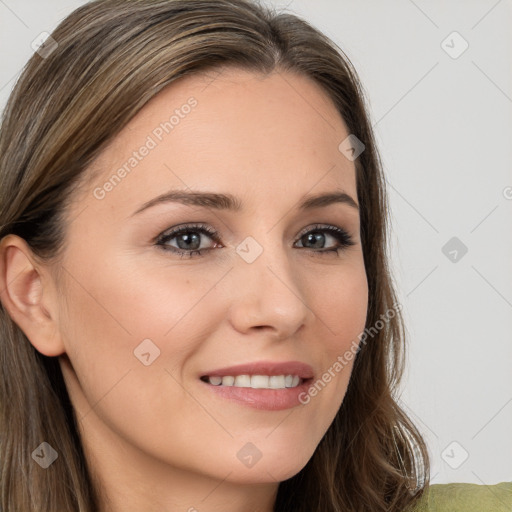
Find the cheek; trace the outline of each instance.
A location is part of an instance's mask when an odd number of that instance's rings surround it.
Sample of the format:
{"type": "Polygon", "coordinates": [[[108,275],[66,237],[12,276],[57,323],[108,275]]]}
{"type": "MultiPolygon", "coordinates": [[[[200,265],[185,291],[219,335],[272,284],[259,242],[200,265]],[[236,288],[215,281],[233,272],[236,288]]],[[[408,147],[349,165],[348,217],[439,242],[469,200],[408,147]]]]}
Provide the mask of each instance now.
{"type": "Polygon", "coordinates": [[[66,266],[69,270],[66,286],[66,302],[60,322],[67,353],[79,380],[80,387],[88,402],[87,409],[116,387],[120,407],[132,402],[134,396],[142,402],[145,396],[153,403],[160,400],[162,388],[167,388],[174,382],[166,370],[182,382],[187,362],[196,352],[202,341],[212,333],[212,325],[220,316],[214,313],[221,308],[212,286],[223,276],[208,276],[199,270],[180,270],[179,266],[171,267],[141,260],[134,265],[133,259],[111,255],[95,265],[91,263],[93,254],[88,254],[85,249],[77,252],[66,266]],[[116,384],[128,374],[121,386],[116,384]],[[121,399],[122,390],[126,390],[126,397],[121,399]],[[128,393],[128,381],[133,382],[128,393]]]}
{"type": "Polygon", "coordinates": [[[325,431],[333,420],[344,398],[349,382],[361,335],[364,331],[366,322],[368,302],[368,286],[363,258],[350,262],[325,276],[308,274],[309,305],[315,313],[316,319],[313,329],[318,334],[314,337],[316,346],[315,352],[320,363],[321,371],[300,401],[307,407],[312,407],[315,411],[310,420],[311,428],[319,432],[325,431]]]}
{"type": "Polygon", "coordinates": [[[312,308],[318,318],[319,327],[325,332],[324,347],[327,352],[331,353],[346,349],[355,340],[359,341],[358,336],[364,330],[367,316],[368,298],[368,285],[363,260],[357,260],[339,268],[336,272],[332,272],[323,279],[315,275],[314,282],[315,292],[310,293],[312,308]]]}
{"type": "MultiPolygon", "coordinates": [[[[149,369],[141,362],[142,352],[134,353],[144,340],[153,340],[148,346],[151,360],[158,361],[155,357],[162,348],[162,334],[173,325],[177,313],[169,298],[169,289],[165,298],[158,294],[163,287],[150,286],[134,273],[127,272],[123,267],[112,268],[108,263],[104,265],[79,265],[80,260],[76,260],[74,266],[68,265],[69,271],[66,282],[66,303],[59,323],[66,347],[66,351],[79,381],[79,385],[89,404],[83,404],[82,415],[116,386],[118,382],[131,372],[128,381],[140,369],[149,369]]],[[[155,372],[144,386],[142,379],[140,387],[134,386],[131,397],[141,393],[145,386],[151,388],[158,385],[155,372]]],[[[117,387],[125,387],[127,380],[117,387]]]]}
{"type": "MultiPolygon", "coordinates": [[[[67,371],[67,382],[80,420],[91,430],[100,431],[107,437],[116,431],[156,456],[160,452],[173,453],[180,442],[185,446],[182,436],[192,435],[193,428],[183,431],[183,422],[195,427],[197,436],[212,426],[205,420],[197,421],[204,413],[180,384],[187,360],[196,350],[195,339],[201,340],[191,311],[202,295],[182,289],[188,286],[186,279],[175,281],[172,287],[160,278],[138,275],[120,266],[98,274],[85,267],[74,270],[66,289],[67,312],[61,317],[61,325],[73,371],[67,371]],[[143,438],[146,432],[151,432],[151,437],[143,438]],[[138,350],[145,339],[144,350],[138,350]],[[83,287],[78,283],[87,283],[87,288],[83,287]],[[104,429],[107,424],[111,430],[104,429]]],[[[177,458],[186,456],[178,450],[177,458]]]]}
{"type": "Polygon", "coordinates": [[[128,264],[120,258],[116,260],[111,258],[109,263],[80,267],[76,264],[68,283],[66,295],[69,313],[66,323],[75,336],[88,337],[91,345],[102,345],[104,350],[113,351],[129,347],[133,348],[145,338],[163,339],[166,335],[171,336],[173,329],[180,327],[181,323],[199,302],[202,292],[199,278],[194,278],[192,285],[179,269],[152,269],[151,263],[128,264]],[[106,344],[102,339],[108,337],[110,343],[106,344]]]}

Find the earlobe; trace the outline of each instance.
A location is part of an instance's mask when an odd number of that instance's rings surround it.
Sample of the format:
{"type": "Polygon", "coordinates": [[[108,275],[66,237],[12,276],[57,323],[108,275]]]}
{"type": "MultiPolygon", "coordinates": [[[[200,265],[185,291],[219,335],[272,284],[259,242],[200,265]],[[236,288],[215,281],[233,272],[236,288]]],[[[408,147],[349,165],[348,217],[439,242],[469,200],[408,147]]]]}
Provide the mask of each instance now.
{"type": "Polygon", "coordinates": [[[50,274],[45,272],[44,267],[38,263],[27,243],[20,237],[10,234],[3,238],[0,243],[0,299],[3,306],[14,322],[20,327],[34,347],[43,354],[49,356],[57,356],[64,352],[56,319],[57,315],[52,315],[51,310],[55,311],[58,305],[49,285],[50,274]]]}

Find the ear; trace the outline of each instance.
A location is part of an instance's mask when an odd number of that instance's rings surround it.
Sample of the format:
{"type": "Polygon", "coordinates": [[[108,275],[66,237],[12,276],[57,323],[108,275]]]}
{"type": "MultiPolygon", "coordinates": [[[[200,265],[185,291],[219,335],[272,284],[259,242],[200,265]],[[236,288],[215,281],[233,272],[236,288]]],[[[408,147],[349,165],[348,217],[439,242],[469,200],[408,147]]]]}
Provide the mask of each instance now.
{"type": "Polygon", "coordinates": [[[51,275],[47,268],[36,258],[25,240],[13,234],[8,234],[0,242],[0,299],[4,307],[12,319],[21,329],[35,348],[45,356],[56,356],[64,353],[64,348],[58,327],[58,303],[51,275]]]}

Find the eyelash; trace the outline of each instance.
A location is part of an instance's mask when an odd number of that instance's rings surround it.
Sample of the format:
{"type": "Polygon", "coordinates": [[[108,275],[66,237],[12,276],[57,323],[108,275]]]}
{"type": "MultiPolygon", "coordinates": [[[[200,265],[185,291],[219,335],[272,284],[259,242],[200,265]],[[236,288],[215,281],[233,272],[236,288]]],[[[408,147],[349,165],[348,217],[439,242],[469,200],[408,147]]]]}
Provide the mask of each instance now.
{"type": "MultiPolygon", "coordinates": [[[[212,250],[212,248],[206,249],[188,250],[178,249],[165,244],[165,243],[182,234],[194,232],[204,234],[212,238],[216,243],[220,243],[218,232],[203,224],[189,224],[167,233],[163,233],[157,238],[156,245],[165,251],[171,252],[177,254],[181,257],[191,258],[195,256],[200,256],[205,252],[212,250]]],[[[299,239],[308,234],[314,232],[327,232],[336,238],[341,245],[334,248],[321,250],[309,249],[315,253],[331,253],[335,252],[337,256],[340,249],[344,249],[355,244],[351,236],[343,229],[334,226],[317,224],[300,235],[299,239]]]]}

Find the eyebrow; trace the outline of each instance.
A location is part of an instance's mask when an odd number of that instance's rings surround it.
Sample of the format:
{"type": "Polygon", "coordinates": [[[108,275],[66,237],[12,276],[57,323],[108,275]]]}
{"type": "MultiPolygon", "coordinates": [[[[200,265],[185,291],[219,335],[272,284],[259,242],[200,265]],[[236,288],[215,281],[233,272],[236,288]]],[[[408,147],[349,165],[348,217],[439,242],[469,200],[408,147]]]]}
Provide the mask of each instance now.
{"type": "MultiPolygon", "coordinates": [[[[187,205],[224,210],[239,212],[243,210],[243,205],[239,198],[230,194],[193,191],[173,190],[147,201],[130,216],[136,215],[158,204],[170,202],[175,202],[187,205]]],[[[359,211],[359,206],[350,195],[342,191],[331,192],[305,196],[297,208],[301,211],[309,210],[328,206],[337,203],[345,204],[359,211]]]]}

